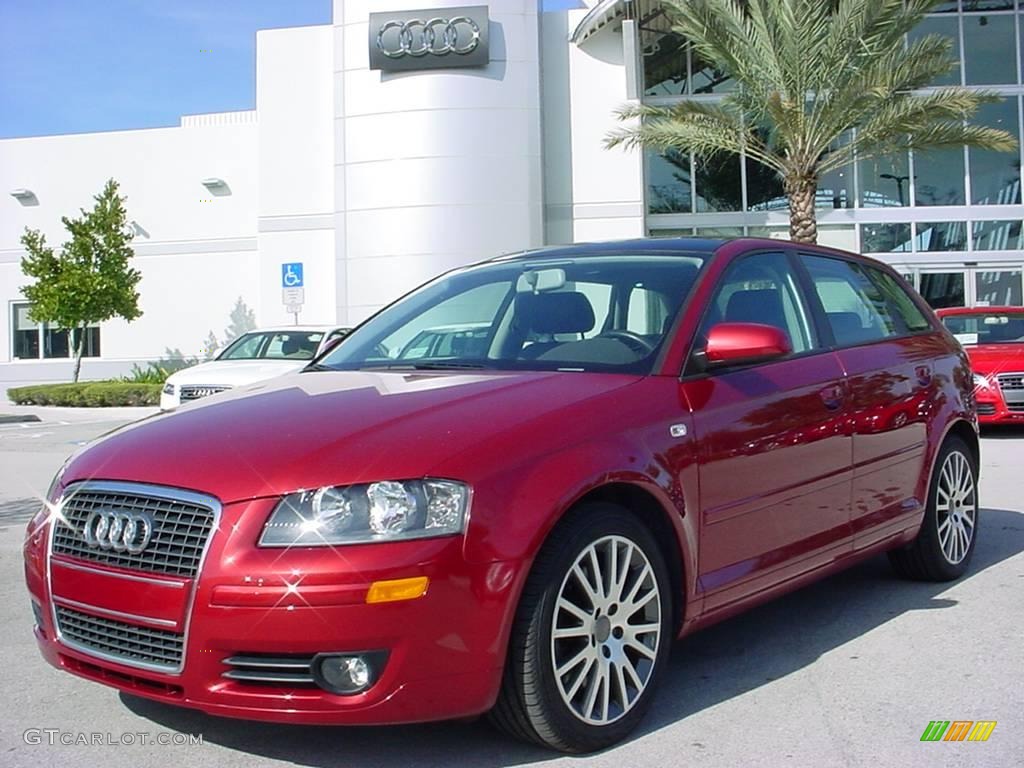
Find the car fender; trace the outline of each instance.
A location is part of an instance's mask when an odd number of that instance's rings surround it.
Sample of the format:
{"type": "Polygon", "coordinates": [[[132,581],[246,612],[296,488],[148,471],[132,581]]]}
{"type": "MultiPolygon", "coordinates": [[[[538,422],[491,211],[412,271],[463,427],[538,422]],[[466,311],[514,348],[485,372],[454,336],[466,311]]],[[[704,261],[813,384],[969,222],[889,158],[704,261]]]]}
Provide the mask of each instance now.
{"type": "Polygon", "coordinates": [[[620,435],[613,439],[571,446],[525,462],[504,467],[476,485],[465,543],[465,556],[468,561],[518,563],[514,606],[533,561],[549,534],[570,511],[587,498],[597,498],[604,488],[638,488],[656,502],[672,532],[682,568],[681,581],[687,621],[697,613],[696,591],[698,516],[686,512],[696,508],[696,471],[693,463],[693,483],[679,478],[670,469],[665,453],[637,435],[620,435]]]}

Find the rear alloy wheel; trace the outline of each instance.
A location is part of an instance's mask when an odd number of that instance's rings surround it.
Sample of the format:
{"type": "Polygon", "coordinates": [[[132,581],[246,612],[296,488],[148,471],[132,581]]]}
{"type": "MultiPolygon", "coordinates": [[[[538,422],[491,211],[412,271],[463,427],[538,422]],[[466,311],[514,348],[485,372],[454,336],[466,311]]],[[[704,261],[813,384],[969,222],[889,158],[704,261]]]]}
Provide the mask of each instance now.
{"type": "Polygon", "coordinates": [[[635,727],[650,704],[656,682],[664,668],[672,638],[670,581],[662,555],[649,531],[628,511],[611,504],[590,504],[578,510],[550,536],[536,562],[525,589],[513,629],[503,687],[491,719],[514,735],[568,752],[590,752],[620,741],[635,727]]]}
{"type": "Polygon", "coordinates": [[[958,578],[966,571],[975,546],[979,509],[978,501],[977,468],[970,450],[959,437],[949,437],[940,451],[933,473],[927,506],[921,528],[916,539],[909,546],[889,552],[890,561],[901,576],[920,580],[945,581],[958,578]]]}

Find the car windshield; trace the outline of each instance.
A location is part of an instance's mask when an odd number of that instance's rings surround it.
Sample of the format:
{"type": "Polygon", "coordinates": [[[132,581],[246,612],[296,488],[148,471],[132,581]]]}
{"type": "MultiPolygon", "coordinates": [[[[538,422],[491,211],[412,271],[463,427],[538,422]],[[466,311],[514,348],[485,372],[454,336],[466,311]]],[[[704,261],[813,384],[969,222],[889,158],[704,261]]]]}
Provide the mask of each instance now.
{"type": "Polygon", "coordinates": [[[325,333],[319,331],[268,331],[248,333],[238,338],[218,356],[218,360],[294,359],[299,360],[311,360],[314,356],[325,333]]]}
{"type": "Polygon", "coordinates": [[[319,362],[318,369],[479,369],[600,371],[648,373],[706,257],[692,252],[656,255],[633,254],[500,260],[446,274],[393,304],[350,333],[345,342],[319,362]]]}
{"type": "Polygon", "coordinates": [[[1024,343],[1024,310],[1017,312],[1001,312],[949,315],[942,318],[942,322],[948,330],[954,334],[961,344],[968,345],[1010,343],[1024,343]]]}

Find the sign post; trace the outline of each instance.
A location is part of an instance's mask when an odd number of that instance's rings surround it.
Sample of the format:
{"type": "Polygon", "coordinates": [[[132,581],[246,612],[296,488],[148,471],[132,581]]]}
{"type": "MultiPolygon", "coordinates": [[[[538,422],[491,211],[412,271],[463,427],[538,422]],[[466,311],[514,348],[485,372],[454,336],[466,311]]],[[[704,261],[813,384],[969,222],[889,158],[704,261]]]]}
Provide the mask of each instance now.
{"type": "Polygon", "coordinates": [[[293,263],[285,263],[281,265],[282,300],[287,312],[294,315],[294,323],[298,326],[298,317],[304,303],[304,278],[302,261],[293,263]]]}

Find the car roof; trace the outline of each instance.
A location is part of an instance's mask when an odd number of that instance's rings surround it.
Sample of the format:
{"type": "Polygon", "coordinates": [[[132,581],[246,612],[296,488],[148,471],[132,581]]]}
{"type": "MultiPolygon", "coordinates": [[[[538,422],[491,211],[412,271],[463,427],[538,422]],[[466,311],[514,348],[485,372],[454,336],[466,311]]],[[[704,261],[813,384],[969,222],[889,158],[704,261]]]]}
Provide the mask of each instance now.
{"type": "Polygon", "coordinates": [[[936,310],[936,314],[941,317],[946,316],[982,314],[1017,313],[1024,312],[1024,306],[989,306],[987,307],[965,307],[943,308],[936,310]]]}
{"type": "Polygon", "coordinates": [[[246,331],[247,334],[274,332],[326,332],[339,329],[344,330],[351,330],[351,326],[335,325],[316,325],[308,324],[306,325],[288,325],[263,327],[246,331]]]}
{"type": "Polygon", "coordinates": [[[866,263],[892,271],[890,266],[881,261],[862,254],[828,246],[799,243],[784,239],[749,237],[720,238],[678,237],[650,237],[545,247],[521,252],[505,254],[479,263],[475,266],[494,263],[594,256],[665,255],[709,255],[721,251],[732,254],[759,249],[799,248],[807,253],[848,258],[866,263]]]}
{"type": "Polygon", "coordinates": [[[435,326],[425,329],[419,333],[445,333],[469,331],[483,329],[489,329],[492,325],[487,322],[480,322],[478,323],[473,323],[451,324],[435,326]]]}
{"type": "MultiPolygon", "coordinates": [[[[539,248],[520,252],[505,254],[489,259],[485,263],[565,257],[611,255],[620,256],[632,254],[647,255],[654,253],[711,253],[727,243],[735,241],[730,239],[714,239],[690,237],[653,237],[622,240],[580,243],[539,248]]],[[[754,243],[761,241],[751,238],[741,238],[754,243]]],[[[780,243],[776,240],[767,242],[780,243]]]]}

